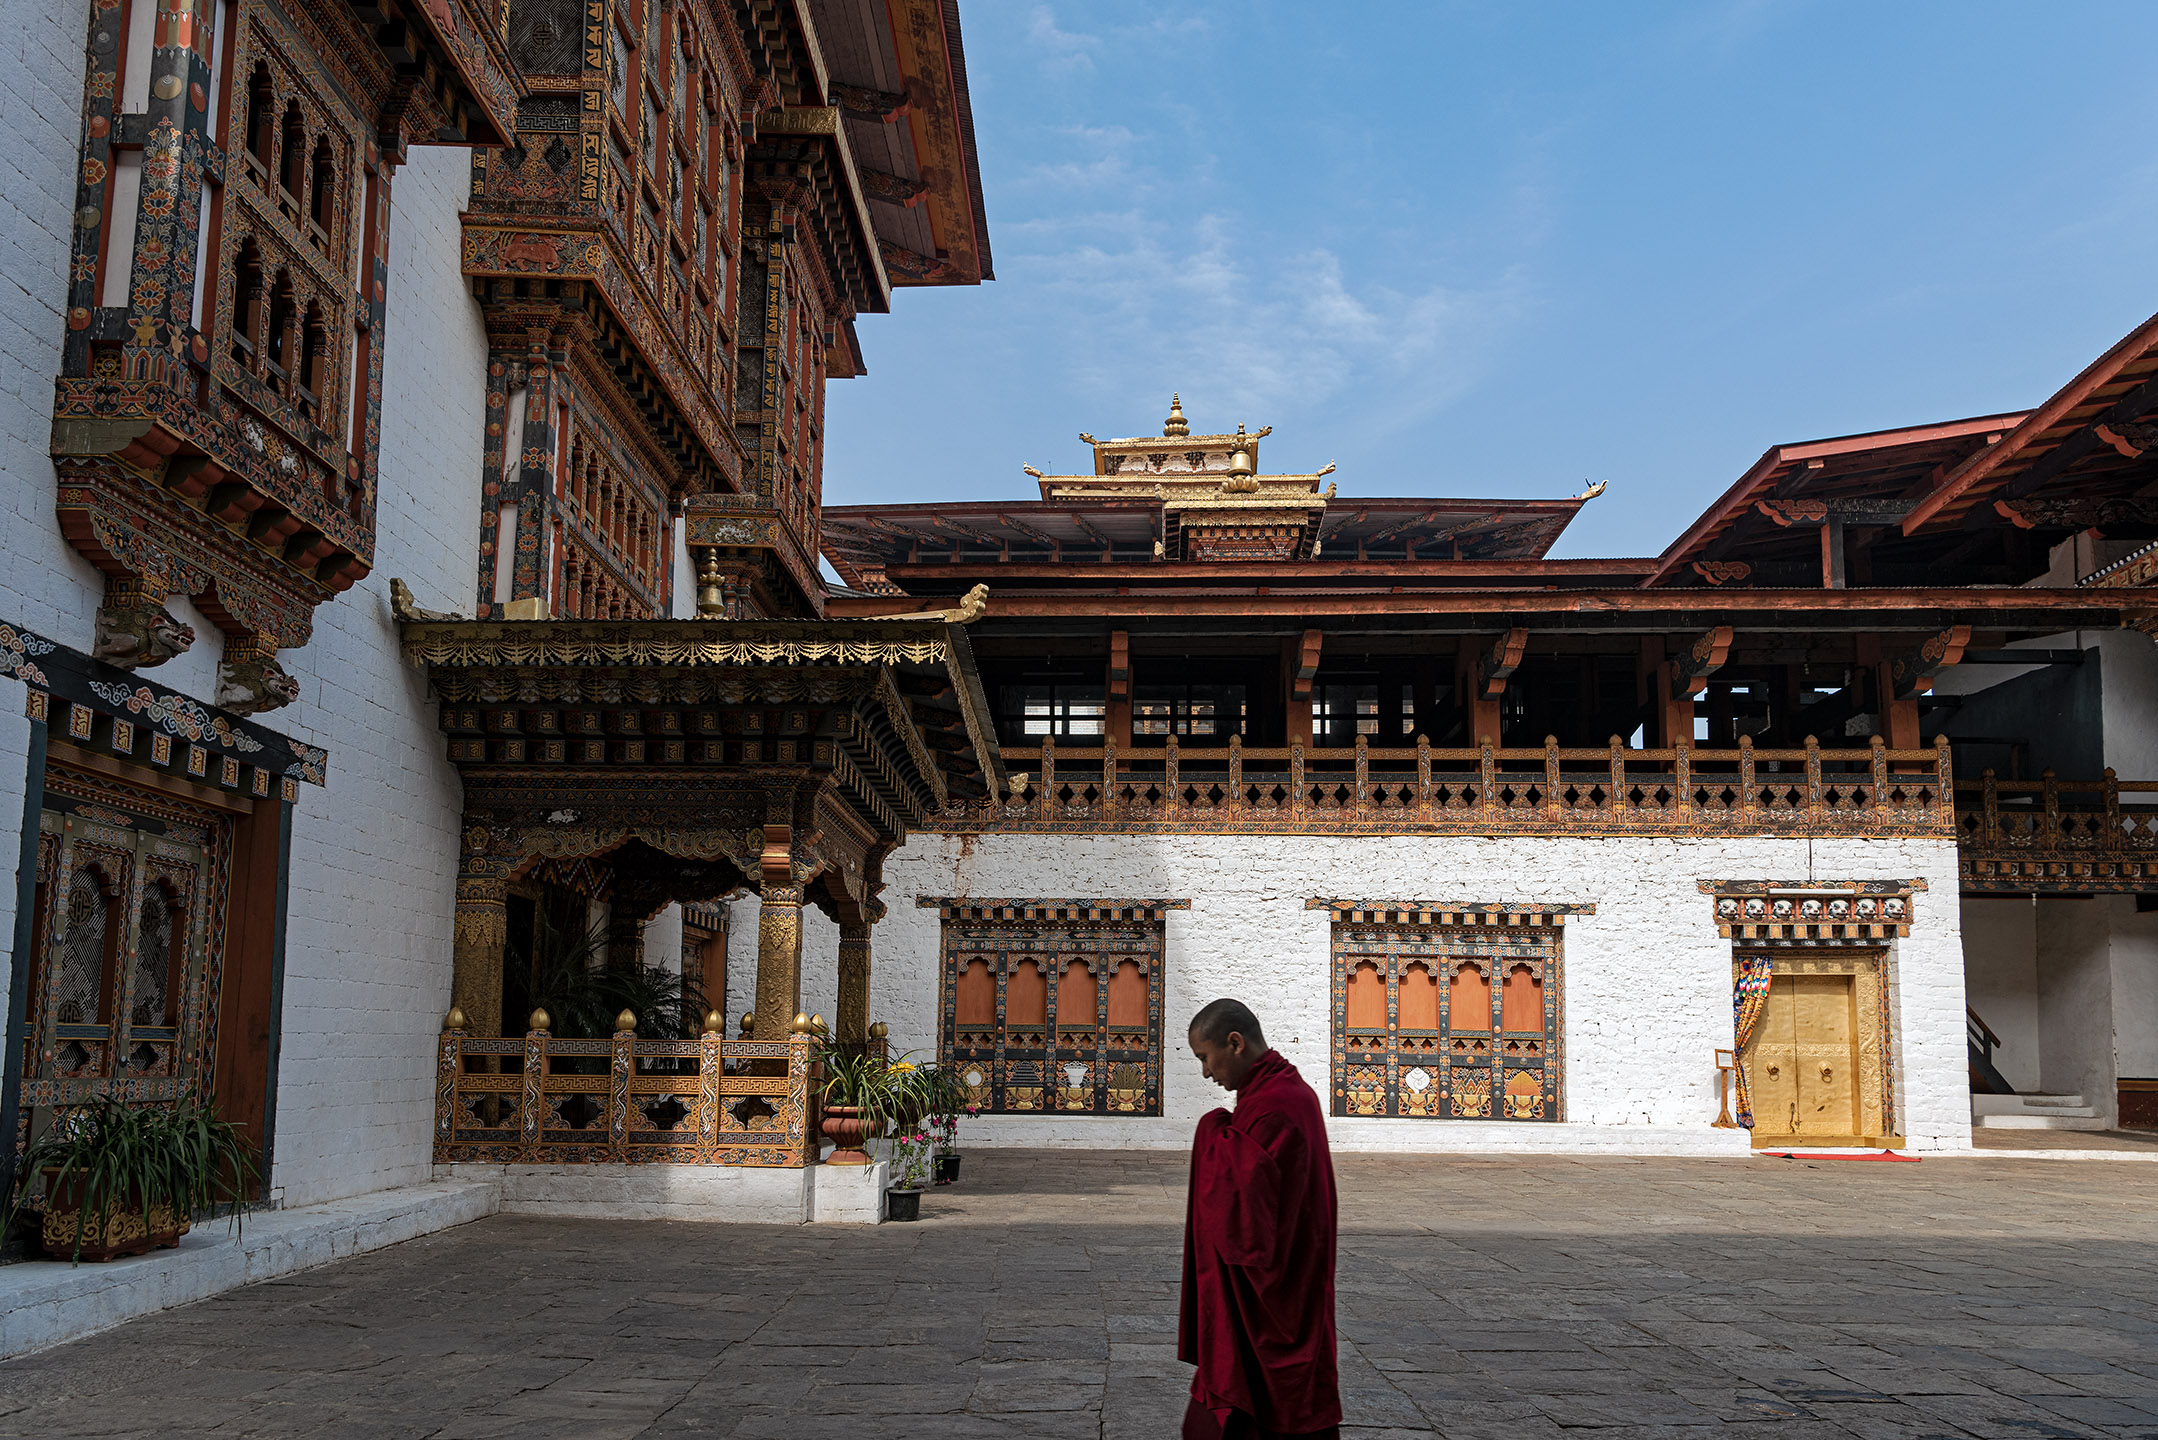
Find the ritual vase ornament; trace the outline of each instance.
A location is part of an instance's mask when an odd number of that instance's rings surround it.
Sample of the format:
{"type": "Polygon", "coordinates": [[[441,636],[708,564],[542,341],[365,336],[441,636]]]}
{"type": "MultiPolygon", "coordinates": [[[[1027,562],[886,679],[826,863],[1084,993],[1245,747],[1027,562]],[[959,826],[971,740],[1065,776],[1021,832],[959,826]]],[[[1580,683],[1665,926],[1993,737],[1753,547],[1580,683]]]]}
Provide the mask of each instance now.
{"type": "Polygon", "coordinates": [[[864,1119],[861,1108],[854,1106],[828,1105],[824,1107],[820,1130],[837,1147],[824,1163],[847,1165],[866,1165],[872,1162],[865,1143],[881,1132],[881,1126],[864,1119]]]}
{"type": "Polygon", "coordinates": [[[909,1222],[918,1221],[920,1217],[920,1203],[922,1192],[918,1189],[893,1189],[886,1190],[886,1220],[909,1222]]]}
{"type": "Polygon", "coordinates": [[[935,1183],[941,1185],[956,1183],[959,1173],[961,1156],[956,1154],[944,1154],[936,1157],[935,1166],[935,1183]]]}

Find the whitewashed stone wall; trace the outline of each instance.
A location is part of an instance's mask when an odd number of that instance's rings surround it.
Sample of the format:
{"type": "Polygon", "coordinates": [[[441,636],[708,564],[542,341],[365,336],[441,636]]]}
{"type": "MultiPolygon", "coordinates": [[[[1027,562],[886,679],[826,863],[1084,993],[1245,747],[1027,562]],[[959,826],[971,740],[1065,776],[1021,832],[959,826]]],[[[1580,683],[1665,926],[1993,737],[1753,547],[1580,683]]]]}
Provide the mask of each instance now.
{"type": "MultiPolygon", "coordinates": [[[[1565,922],[1564,1116],[1558,1125],[1333,1119],[1332,1134],[1342,1148],[1384,1150],[1614,1150],[1662,1153],[1742,1153],[1744,1133],[1718,1130],[1714,1049],[1731,1045],[1731,943],[1718,935],[1699,879],[1803,879],[1810,873],[1804,840],[1502,839],[1451,837],[1006,836],[917,838],[886,862],[888,918],[876,928],[871,1015],[890,1024],[896,1049],[935,1050],[940,921],[916,897],[1189,899],[1167,922],[1164,1117],[1132,1120],[993,1117],[969,1123],[969,1143],[1168,1147],[1186,1145],[1195,1119],[1223,1100],[1182,1046],[1184,1023],[1204,1003],[1223,994],[1245,999],[1261,1015],[1269,1040],[1320,1087],[1328,1077],[1329,916],[1303,908],[1307,897],[1594,902],[1597,913],[1565,922]]],[[[1902,1127],[1912,1149],[1966,1148],[1970,1140],[1955,847],[1947,841],[1814,841],[1810,874],[1821,879],[1926,878],[1911,937],[1891,946],[1894,1044],[1902,1127]]],[[[837,935],[820,917],[805,927],[805,1007],[830,1013],[837,935]]],[[[739,904],[730,969],[730,1011],[739,1015],[754,984],[755,904],[739,904]]]]}
{"type": "Polygon", "coordinates": [[[417,146],[394,177],[376,562],[369,578],[317,612],[314,642],[281,658],[301,684],[301,701],[264,721],[329,749],[329,786],[302,786],[292,848],[275,1175],[287,1204],[310,1203],[428,1179],[433,1097],[433,1040],[449,998],[461,794],[422,673],[401,663],[387,601],[390,578],[404,578],[424,607],[470,613],[476,580],[487,346],[479,312],[461,278],[459,217],[470,193],[467,151],[417,146]]]}
{"type": "MultiPolygon", "coordinates": [[[[54,516],[54,472],[48,456],[53,383],[60,366],[80,127],[88,0],[55,0],[52,4],[10,7],[0,59],[0,159],[0,529],[6,562],[0,565],[0,616],[86,649],[102,581],[62,539],[54,516]]],[[[25,687],[9,678],[0,682],[0,872],[13,876],[24,792],[30,726],[24,717],[25,687]]],[[[0,950],[11,952],[16,888],[0,884],[0,950]]],[[[0,965],[0,979],[11,983],[12,953],[0,965]]]]}
{"type": "Polygon", "coordinates": [[[2040,1086],[2039,978],[2036,956],[2040,909],[2026,896],[1966,897],[1961,903],[1968,1003],[2003,1043],[1994,1052],[1994,1064],[2004,1078],[2020,1092],[2037,1090],[2040,1086]]]}
{"type": "MultiPolygon", "coordinates": [[[[448,996],[460,795],[421,675],[399,663],[386,601],[390,576],[405,578],[426,606],[469,611],[475,572],[486,350],[479,315],[460,278],[458,217],[469,191],[465,150],[417,148],[395,178],[376,570],[359,586],[317,612],[313,643],[279,657],[302,687],[299,702],[261,718],[267,725],[330,750],[329,787],[302,786],[292,837],[274,1185],[288,1205],[338,1198],[429,1177],[433,1035],[448,996]]],[[[0,125],[11,138],[0,167],[0,498],[6,563],[0,566],[0,615],[87,651],[103,581],[58,533],[49,445],[51,382],[59,367],[87,10],[81,1],[23,8],[0,63],[0,125]]],[[[25,788],[29,729],[21,683],[0,679],[0,851],[12,876],[25,788]]],[[[182,599],[169,607],[201,637],[190,653],[152,672],[157,682],[210,703],[221,637],[182,599]]],[[[16,889],[0,885],[0,936],[12,936],[16,889]]]]}

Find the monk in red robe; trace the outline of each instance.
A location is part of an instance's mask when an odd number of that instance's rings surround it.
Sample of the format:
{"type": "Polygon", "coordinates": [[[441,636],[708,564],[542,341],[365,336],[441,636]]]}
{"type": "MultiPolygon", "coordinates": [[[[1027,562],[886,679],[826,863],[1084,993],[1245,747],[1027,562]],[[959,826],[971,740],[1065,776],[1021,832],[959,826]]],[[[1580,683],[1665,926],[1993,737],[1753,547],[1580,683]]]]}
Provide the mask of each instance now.
{"type": "Polygon", "coordinates": [[[1235,1111],[1216,1109],[1201,1119],[1195,1136],[1188,1198],[1178,1355],[1197,1367],[1182,1430],[1185,1440],[1335,1440],[1342,1417],[1337,1369],[1334,1283],[1338,1199],[1320,1101],[1290,1062],[1267,1046],[1255,1015],[1239,1001],[1221,998],[1202,1008],[1190,1027],[1188,1040],[1207,1078],[1238,1095],[1235,1111]]]}

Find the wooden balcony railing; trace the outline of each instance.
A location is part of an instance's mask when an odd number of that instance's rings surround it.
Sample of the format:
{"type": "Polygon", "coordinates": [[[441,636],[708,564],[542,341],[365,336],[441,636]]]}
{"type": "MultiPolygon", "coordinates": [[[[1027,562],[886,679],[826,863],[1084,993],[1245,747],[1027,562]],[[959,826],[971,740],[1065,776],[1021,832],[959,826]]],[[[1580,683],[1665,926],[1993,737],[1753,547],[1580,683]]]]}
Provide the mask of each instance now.
{"type": "Polygon", "coordinates": [[[434,1160],[509,1163],[661,1162],[794,1168],[814,1162],[817,1153],[810,1085],[814,1041],[802,1034],[784,1042],[723,1039],[717,1032],[686,1040],[650,1040],[624,1030],[607,1039],[564,1039],[536,1029],[523,1037],[484,1038],[451,1028],[439,1036],[434,1160]]]}
{"type": "Polygon", "coordinates": [[[1802,749],[1757,749],[1746,738],[1734,749],[1631,750],[1615,739],[1607,749],[1517,748],[1435,749],[1422,739],[1412,748],[1380,748],[1360,737],[1354,748],[1274,747],[1186,747],[1173,738],[1161,749],[1005,747],[1002,752],[1015,786],[1002,803],[946,811],[932,827],[949,832],[1002,831],[1371,832],[1375,833],[1953,835],[1951,766],[1946,741],[1922,750],[1888,750],[1878,738],[1865,749],[1823,749],[1811,737],[1802,749]]]}
{"type": "Polygon", "coordinates": [[[2097,781],[2062,781],[2048,769],[2038,781],[2000,781],[1990,769],[1977,780],[1955,783],[1958,836],[1965,889],[1978,891],[2083,893],[2158,890],[2158,781],[2122,781],[2108,768],[2097,781]]]}

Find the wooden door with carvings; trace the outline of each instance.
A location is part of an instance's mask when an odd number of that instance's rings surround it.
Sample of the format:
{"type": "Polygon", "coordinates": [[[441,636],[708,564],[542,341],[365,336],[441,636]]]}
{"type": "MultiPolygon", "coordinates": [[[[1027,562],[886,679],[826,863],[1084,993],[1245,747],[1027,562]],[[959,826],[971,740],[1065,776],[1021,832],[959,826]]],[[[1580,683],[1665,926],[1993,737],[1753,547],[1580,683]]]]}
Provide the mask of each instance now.
{"type": "Polygon", "coordinates": [[[47,775],[40,830],[28,1004],[21,1036],[24,1083],[20,1146],[60,1107],[83,1103],[100,1094],[142,1103],[171,1100],[203,1076],[214,1040],[216,973],[224,916],[223,878],[229,852],[229,821],[219,812],[100,777],[55,770],[47,775]]]}
{"type": "Polygon", "coordinates": [[[1755,1145],[1895,1143],[1893,1070],[1888,1055],[1885,986],[1880,952],[1821,947],[1780,952],[1775,956],[1768,995],[1753,1036],[1741,1056],[1752,1102],[1755,1145]]]}

